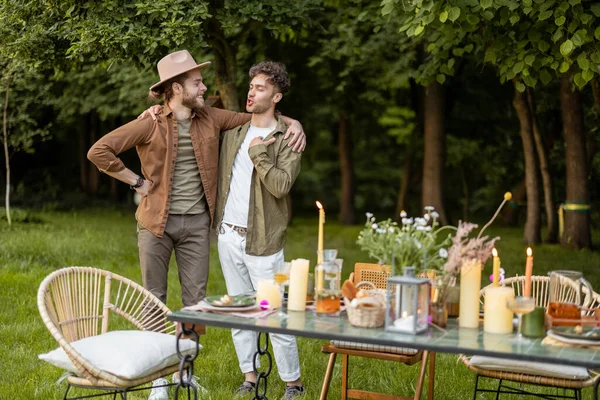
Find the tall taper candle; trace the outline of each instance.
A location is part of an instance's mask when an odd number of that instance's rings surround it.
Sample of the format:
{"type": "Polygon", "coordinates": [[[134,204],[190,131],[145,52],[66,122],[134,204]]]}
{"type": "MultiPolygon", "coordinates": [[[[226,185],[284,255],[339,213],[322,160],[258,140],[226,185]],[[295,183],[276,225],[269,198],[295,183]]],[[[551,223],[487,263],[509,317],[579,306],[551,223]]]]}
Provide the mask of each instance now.
{"type": "Polygon", "coordinates": [[[500,271],[500,261],[497,250],[495,248],[492,250],[493,258],[493,287],[498,287],[499,285],[500,271]]]}
{"type": "Polygon", "coordinates": [[[319,210],[319,215],[318,238],[318,243],[317,256],[318,254],[317,264],[319,265],[323,263],[324,236],[324,232],[325,214],[323,206],[319,201],[316,201],[316,204],[319,210]]]}
{"type": "Polygon", "coordinates": [[[532,279],[533,259],[531,246],[527,248],[527,253],[525,273],[524,291],[523,292],[524,297],[531,297],[532,285],[532,279]]]}

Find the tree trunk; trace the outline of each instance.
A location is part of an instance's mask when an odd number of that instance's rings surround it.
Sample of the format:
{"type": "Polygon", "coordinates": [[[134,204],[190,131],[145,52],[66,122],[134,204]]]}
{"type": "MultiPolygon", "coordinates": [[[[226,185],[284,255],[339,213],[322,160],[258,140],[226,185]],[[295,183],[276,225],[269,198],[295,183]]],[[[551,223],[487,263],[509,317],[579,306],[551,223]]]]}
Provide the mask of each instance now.
{"type": "Polygon", "coordinates": [[[89,190],[88,185],[88,168],[90,167],[90,163],[87,158],[87,154],[88,150],[92,143],[88,143],[87,138],[90,133],[89,126],[89,116],[86,114],[79,116],[80,121],[79,128],[79,155],[78,159],[79,163],[79,167],[80,183],[81,189],[84,193],[88,193],[89,190]]]}
{"type": "Polygon", "coordinates": [[[439,221],[444,225],[449,223],[445,210],[443,198],[444,173],[446,144],[445,139],[444,91],[442,86],[436,82],[427,86],[424,98],[424,149],[423,172],[422,195],[422,206],[433,206],[440,215],[439,221]]]}
{"type": "MultiPolygon", "coordinates": [[[[91,166],[88,170],[88,181],[87,185],[89,195],[95,196],[98,191],[99,181],[99,170],[95,166],[91,166]]],[[[88,116],[90,122],[89,125],[89,139],[91,144],[95,143],[99,135],[98,136],[99,123],[97,114],[93,109],[88,116]]]]}
{"type": "Polygon", "coordinates": [[[398,195],[395,214],[394,219],[398,221],[400,220],[400,213],[406,209],[406,200],[408,191],[409,183],[412,173],[412,165],[414,152],[409,148],[407,146],[407,150],[405,153],[405,158],[402,169],[402,175],[398,195]]]}
{"type": "MultiPolygon", "coordinates": [[[[589,134],[587,138],[587,143],[588,165],[588,171],[590,171],[594,159],[599,149],[598,142],[594,134],[589,134]]],[[[600,113],[600,89],[597,78],[594,78],[591,83],[593,91],[594,103],[600,113]]]]}
{"type": "Polygon", "coordinates": [[[7,115],[9,96],[10,84],[10,80],[9,80],[6,87],[5,101],[3,111],[3,140],[5,160],[6,174],[6,185],[5,204],[5,208],[7,220],[9,228],[12,224],[10,212],[10,166],[8,144],[8,128],[7,115]]]}
{"type": "Polygon", "coordinates": [[[524,232],[524,242],[527,244],[537,244],[541,242],[541,235],[540,231],[541,227],[540,202],[539,183],[537,169],[536,153],[532,130],[532,118],[529,107],[526,94],[518,91],[515,86],[515,96],[513,101],[513,105],[517,113],[520,125],[520,131],[523,147],[525,163],[525,179],[527,198],[527,217],[524,232]]]}
{"type": "MultiPolygon", "coordinates": [[[[204,26],[204,31],[212,50],[214,58],[215,83],[225,109],[236,111],[240,111],[240,106],[237,91],[237,48],[230,37],[226,39],[221,23],[217,18],[213,17],[204,26]]],[[[224,8],[224,0],[218,0],[209,2],[209,12],[214,16],[218,10],[224,8]]]]}
{"type": "Polygon", "coordinates": [[[556,243],[558,236],[557,214],[553,197],[553,182],[549,167],[548,154],[548,148],[542,137],[541,131],[537,115],[534,94],[532,88],[527,88],[527,95],[531,116],[533,137],[535,141],[535,147],[537,152],[543,185],[545,210],[547,222],[547,235],[545,241],[548,243],[556,243]]]}
{"type": "MultiPolygon", "coordinates": [[[[568,73],[561,77],[560,95],[565,146],[566,182],[566,203],[587,205],[589,201],[587,164],[583,115],[581,101],[581,92],[573,90],[572,75],[568,73]]],[[[591,244],[590,217],[589,211],[585,212],[569,211],[564,212],[564,232],[560,239],[563,246],[577,248],[589,248],[591,244]]]]}
{"type": "Polygon", "coordinates": [[[340,168],[341,182],[340,213],[340,223],[343,225],[350,225],[356,222],[354,197],[355,191],[355,181],[352,157],[352,144],[350,128],[348,118],[343,112],[339,111],[338,114],[339,125],[338,130],[338,144],[340,168]]]}
{"type": "Polygon", "coordinates": [[[464,166],[462,162],[459,166],[459,170],[462,184],[463,194],[463,206],[462,215],[463,221],[467,221],[469,219],[470,195],[469,187],[468,183],[467,174],[464,166]]]}

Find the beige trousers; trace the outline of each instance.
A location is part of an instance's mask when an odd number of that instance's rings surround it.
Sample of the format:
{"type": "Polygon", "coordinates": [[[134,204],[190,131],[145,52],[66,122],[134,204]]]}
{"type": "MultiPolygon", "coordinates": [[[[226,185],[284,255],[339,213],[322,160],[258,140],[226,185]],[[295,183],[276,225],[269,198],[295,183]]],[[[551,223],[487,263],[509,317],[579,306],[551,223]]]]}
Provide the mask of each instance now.
{"type": "Polygon", "coordinates": [[[138,244],[143,283],[144,287],[166,304],[168,281],[168,268],[171,255],[174,249],[182,292],[181,299],[184,306],[190,306],[195,304],[205,297],[209,268],[210,239],[209,241],[210,218],[207,212],[199,214],[185,215],[169,214],[163,238],[158,238],[138,223],[138,244]]]}

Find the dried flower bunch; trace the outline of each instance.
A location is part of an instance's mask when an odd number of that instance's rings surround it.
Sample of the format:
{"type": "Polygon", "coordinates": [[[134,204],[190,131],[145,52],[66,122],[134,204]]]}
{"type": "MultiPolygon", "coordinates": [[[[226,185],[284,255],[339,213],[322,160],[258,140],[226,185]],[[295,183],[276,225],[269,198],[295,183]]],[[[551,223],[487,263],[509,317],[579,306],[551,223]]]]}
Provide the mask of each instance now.
{"type": "Polygon", "coordinates": [[[372,213],[366,213],[367,220],[363,229],[359,234],[357,242],[361,249],[368,252],[369,256],[377,260],[381,264],[392,265],[392,258],[396,267],[415,266],[419,271],[423,268],[426,261],[426,268],[439,269],[445,264],[448,253],[447,248],[451,242],[451,234],[442,240],[438,236],[441,231],[452,227],[439,227],[439,214],[431,207],[425,207],[425,212],[422,217],[409,218],[406,212],[402,211],[400,225],[390,219],[377,222],[372,213]]]}
{"type": "Polygon", "coordinates": [[[501,238],[497,237],[490,239],[486,236],[473,238],[468,237],[472,230],[478,227],[479,225],[467,222],[459,221],[456,234],[452,239],[452,245],[448,252],[448,259],[444,267],[446,273],[456,276],[460,272],[460,268],[465,261],[476,260],[484,264],[490,256],[495,242],[501,238]]]}
{"type": "Polygon", "coordinates": [[[487,236],[482,236],[483,232],[495,219],[506,202],[512,199],[512,193],[506,192],[502,202],[489,222],[482,228],[477,237],[473,238],[468,237],[472,230],[478,227],[479,225],[467,222],[459,221],[456,234],[452,239],[452,245],[448,252],[448,258],[446,263],[443,268],[445,273],[451,276],[458,276],[461,266],[466,262],[474,260],[479,261],[483,265],[491,255],[495,242],[501,238],[497,237],[491,239],[487,236]]]}

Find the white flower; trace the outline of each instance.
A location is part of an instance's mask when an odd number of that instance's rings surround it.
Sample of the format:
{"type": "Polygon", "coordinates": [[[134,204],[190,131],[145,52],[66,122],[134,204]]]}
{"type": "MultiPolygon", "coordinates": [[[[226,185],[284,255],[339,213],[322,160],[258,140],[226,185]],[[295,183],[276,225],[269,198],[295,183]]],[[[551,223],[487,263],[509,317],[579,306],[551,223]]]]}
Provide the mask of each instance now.
{"type": "Polygon", "coordinates": [[[375,223],[373,223],[371,227],[371,228],[375,230],[376,229],[378,229],[378,225],[375,223]]]}
{"type": "Polygon", "coordinates": [[[424,209],[428,212],[432,212],[434,209],[434,207],[432,206],[425,206],[424,209]]]}
{"type": "Polygon", "coordinates": [[[429,214],[426,214],[422,217],[426,220],[424,221],[429,221],[431,217],[430,216],[429,214]]]}
{"type": "Polygon", "coordinates": [[[416,230],[420,231],[424,231],[425,229],[425,227],[420,225],[417,225],[416,228],[416,230]]]}
{"type": "Polygon", "coordinates": [[[435,211],[433,211],[432,213],[431,211],[431,216],[435,219],[439,218],[439,213],[435,211]]]}
{"type": "Polygon", "coordinates": [[[441,248],[438,253],[441,258],[447,258],[448,256],[448,252],[445,248],[441,248]]]}
{"type": "Polygon", "coordinates": [[[412,225],[414,223],[414,219],[412,217],[407,219],[407,223],[408,225],[412,225]]]}
{"type": "Polygon", "coordinates": [[[427,221],[423,218],[418,218],[418,216],[415,220],[416,225],[423,226],[427,225],[427,221]]]}
{"type": "Polygon", "coordinates": [[[402,222],[403,225],[408,225],[409,223],[409,219],[407,218],[402,218],[401,222],[402,222]]]}
{"type": "Polygon", "coordinates": [[[430,227],[432,226],[425,226],[425,231],[429,232],[429,230],[430,232],[432,228],[430,227]]]}
{"type": "Polygon", "coordinates": [[[371,222],[375,222],[375,217],[371,217],[371,222]]]}
{"type": "Polygon", "coordinates": [[[403,210],[402,212],[401,210],[400,216],[401,218],[405,218],[407,217],[407,213],[403,210]]]}
{"type": "Polygon", "coordinates": [[[367,211],[366,216],[369,220],[372,216],[373,218],[373,213],[368,212],[367,211]]]}
{"type": "Polygon", "coordinates": [[[377,228],[376,231],[378,234],[382,234],[386,232],[386,230],[385,229],[377,228]]]}
{"type": "Polygon", "coordinates": [[[388,230],[389,233],[393,233],[395,231],[394,228],[395,227],[389,227],[388,230]]]}

